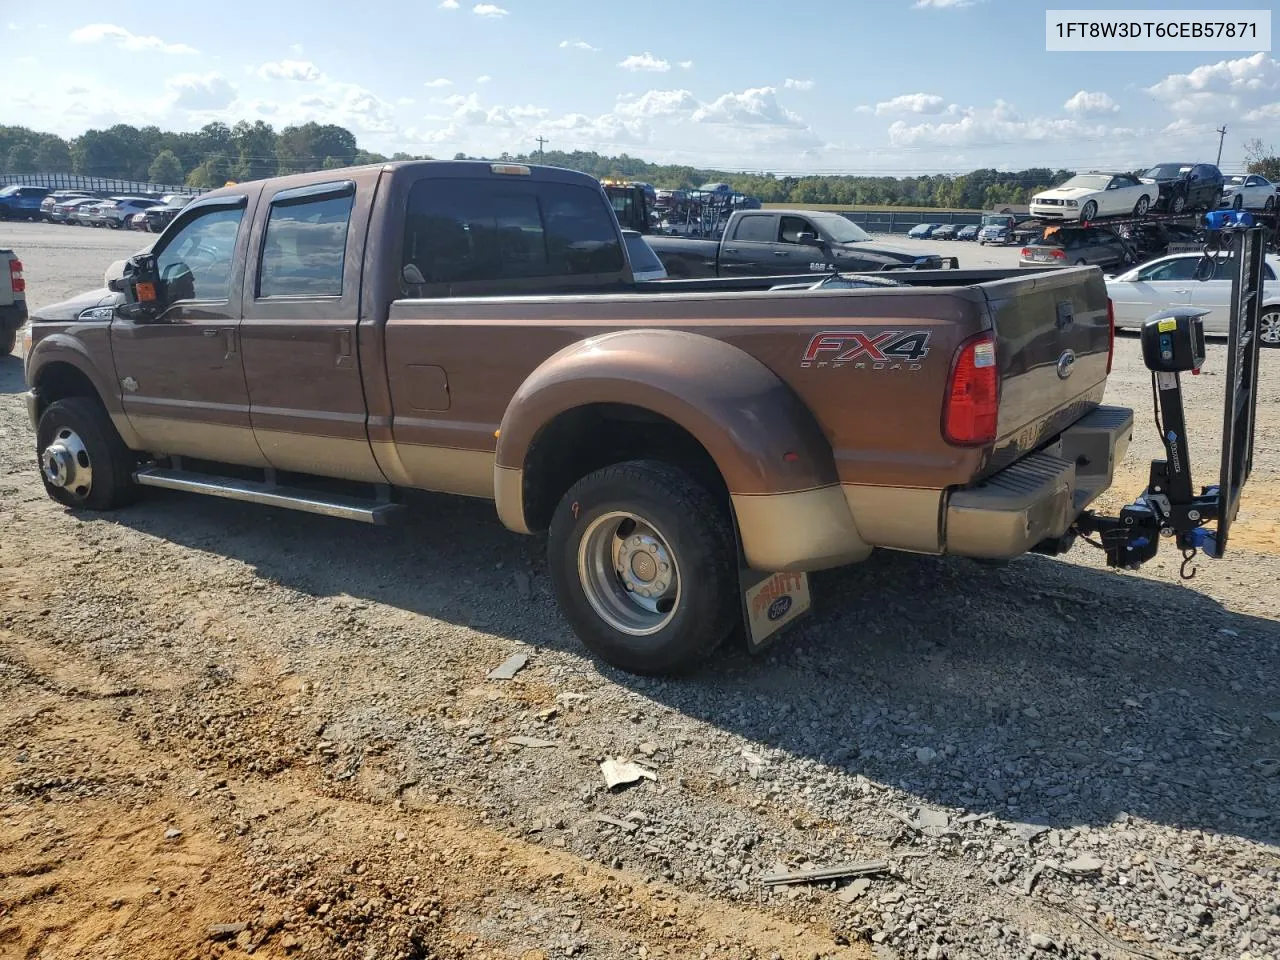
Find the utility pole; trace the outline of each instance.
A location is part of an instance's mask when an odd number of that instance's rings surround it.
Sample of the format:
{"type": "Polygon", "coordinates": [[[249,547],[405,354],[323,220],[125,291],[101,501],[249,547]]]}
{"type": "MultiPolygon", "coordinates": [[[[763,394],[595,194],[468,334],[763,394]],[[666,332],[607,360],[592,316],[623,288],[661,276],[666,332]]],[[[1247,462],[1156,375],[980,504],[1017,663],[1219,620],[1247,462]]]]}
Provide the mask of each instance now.
{"type": "Polygon", "coordinates": [[[541,136],[535,139],[539,146],[539,159],[541,160],[545,158],[544,149],[544,145],[549,142],[549,141],[541,136]]]}
{"type": "Polygon", "coordinates": [[[1219,145],[1216,165],[1220,167],[1221,163],[1221,157],[1225,135],[1227,131],[1225,123],[1224,126],[1214,131],[1220,134],[1220,141],[1219,145]]]}

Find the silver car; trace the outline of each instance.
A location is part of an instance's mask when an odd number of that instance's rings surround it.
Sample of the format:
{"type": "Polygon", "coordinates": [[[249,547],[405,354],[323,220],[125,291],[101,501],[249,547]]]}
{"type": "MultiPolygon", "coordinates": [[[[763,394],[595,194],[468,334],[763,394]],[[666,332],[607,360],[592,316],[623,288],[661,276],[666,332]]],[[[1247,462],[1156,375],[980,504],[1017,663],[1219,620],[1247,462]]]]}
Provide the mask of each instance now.
{"type": "MultiPolygon", "coordinates": [[[[1222,335],[1229,332],[1229,306],[1234,259],[1228,257],[1218,261],[1212,279],[1198,280],[1197,268],[1202,259],[1201,253],[1181,253],[1162,257],[1106,279],[1107,293],[1114,305],[1116,328],[1138,329],[1154,313],[1173,307],[1188,306],[1209,310],[1203,318],[1205,333],[1222,335]]],[[[1264,265],[1264,297],[1259,334],[1260,342],[1267,347],[1280,348],[1280,283],[1275,282],[1280,269],[1280,257],[1268,256],[1264,265]]]]}
{"type": "Polygon", "coordinates": [[[113,197],[96,205],[89,212],[87,218],[91,226],[107,226],[113,229],[119,229],[127,225],[129,218],[153,205],[157,202],[149,198],[129,197],[113,197]]]}

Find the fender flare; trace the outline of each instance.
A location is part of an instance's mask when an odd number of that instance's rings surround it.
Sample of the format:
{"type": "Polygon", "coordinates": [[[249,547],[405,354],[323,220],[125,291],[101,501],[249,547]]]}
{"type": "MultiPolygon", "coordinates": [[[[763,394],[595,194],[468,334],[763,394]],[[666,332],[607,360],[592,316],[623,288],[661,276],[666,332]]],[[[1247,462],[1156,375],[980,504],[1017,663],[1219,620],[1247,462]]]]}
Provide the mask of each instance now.
{"type": "Polygon", "coordinates": [[[106,382],[103,372],[80,339],[64,333],[53,333],[41,338],[34,346],[26,364],[26,378],[29,389],[36,390],[43,371],[55,363],[64,363],[74,368],[90,382],[125,442],[132,447],[136,439],[125,415],[120,394],[115,384],[106,382]]]}
{"type": "Polygon", "coordinates": [[[571,344],[547,359],[528,376],[510,401],[501,423],[496,451],[495,486],[501,519],[512,529],[525,529],[522,475],[529,452],[541,431],[563,412],[599,403],[612,403],[641,408],[678,424],[703,446],[717,466],[732,496],[792,493],[833,486],[838,483],[832,448],[812,414],[790,387],[760,361],[731,344],[692,332],[662,329],[631,329],[604,334],[571,344]]]}

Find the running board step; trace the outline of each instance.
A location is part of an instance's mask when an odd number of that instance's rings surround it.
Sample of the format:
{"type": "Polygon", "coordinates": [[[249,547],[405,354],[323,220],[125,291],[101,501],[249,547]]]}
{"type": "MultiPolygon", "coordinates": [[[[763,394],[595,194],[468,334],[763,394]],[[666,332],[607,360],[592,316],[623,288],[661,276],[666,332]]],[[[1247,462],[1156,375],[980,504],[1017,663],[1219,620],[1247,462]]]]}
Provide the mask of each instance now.
{"type": "Polygon", "coordinates": [[[364,499],[173,469],[148,466],[135,472],[134,477],[138,485],[199,494],[284,508],[325,516],[358,521],[376,525],[384,525],[403,508],[400,504],[364,499]]]}

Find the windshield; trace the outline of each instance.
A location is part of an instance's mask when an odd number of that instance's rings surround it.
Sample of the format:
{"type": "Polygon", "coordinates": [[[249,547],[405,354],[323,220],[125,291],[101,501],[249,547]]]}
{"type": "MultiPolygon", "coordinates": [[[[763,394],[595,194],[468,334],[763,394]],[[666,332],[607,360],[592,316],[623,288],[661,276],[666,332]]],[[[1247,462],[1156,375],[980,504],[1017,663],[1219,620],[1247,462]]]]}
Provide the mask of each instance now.
{"type": "Polygon", "coordinates": [[[1191,165],[1175,164],[1162,164],[1149,169],[1143,176],[1147,179],[1175,179],[1190,172],[1191,165]]]}
{"type": "Polygon", "coordinates": [[[1244,184],[1246,179],[1244,176],[1237,175],[1235,176],[1230,176],[1226,178],[1226,185],[1239,186],[1244,184]]]}
{"type": "Polygon", "coordinates": [[[833,242],[840,243],[860,242],[870,240],[870,236],[858,226],[844,217],[834,214],[811,214],[812,219],[825,230],[833,242]]]}
{"type": "Polygon", "coordinates": [[[990,215],[982,217],[982,226],[1007,226],[1009,223],[1009,217],[1002,215],[990,215]]]}
{"type": "Polygon", "coordinates": [[[16,194],[19,189],[17,186],[10,186],[0,190],[0,196],[11,196],[16,194]]]}
{"type": "Polygon", "coordinates": [[[1080,188],[1089,189],[1106,189],[1111,180],[1109,175],[1078,175],[1065,182],[1058,189],[1080,188]]]}

